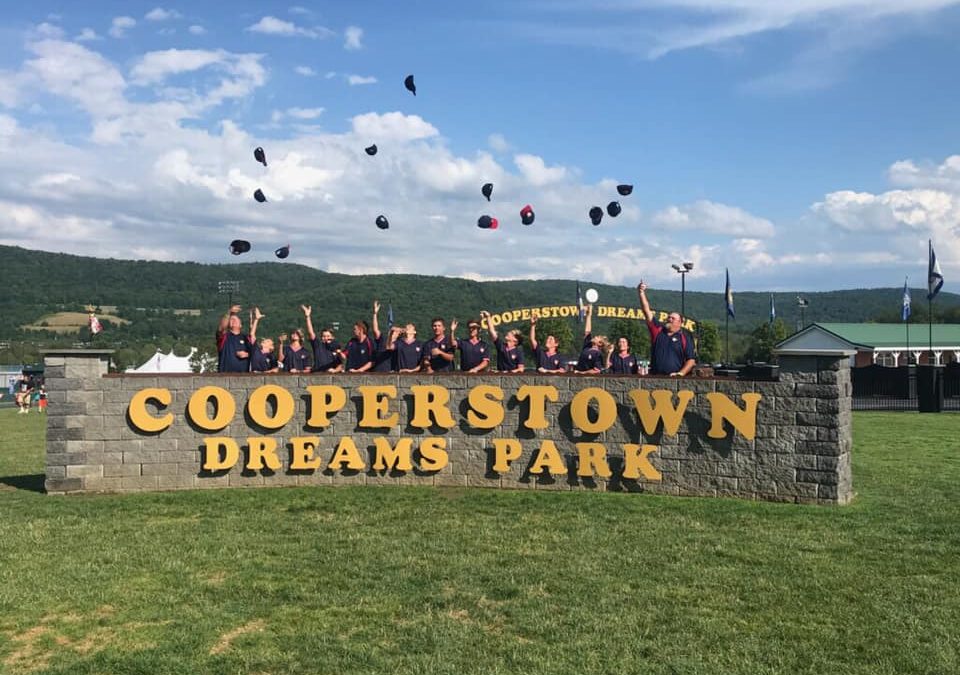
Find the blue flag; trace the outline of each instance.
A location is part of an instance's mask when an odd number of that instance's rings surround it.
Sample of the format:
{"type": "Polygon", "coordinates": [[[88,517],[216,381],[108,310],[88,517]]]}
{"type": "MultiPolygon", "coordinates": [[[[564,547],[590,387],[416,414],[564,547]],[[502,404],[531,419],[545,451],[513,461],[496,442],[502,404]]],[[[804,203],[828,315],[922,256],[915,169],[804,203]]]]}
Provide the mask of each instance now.
{"type": "Polygon", "coordinates": [[[394,317],[392,308],[392,304],[388,304],[388,309],[387,319],[388,325],[388,329],[394,325],[394,317]]]}
{"type": "Polygon", "coordinates": [[[578,310],[578,322],[583,322],[585,314],[585,309],[582,296],[581,290],[581,286],[579,281],[577,281],[576,290],[576,302],[578,310]]]}
{"type": "Polygon", "coordinates": [[[732,289],[729,276],[729,271],[727,268],[726,273],[725,300],[727,313],[731,318],[735,318],[734,302],[732,289]]]}
{"type": "Polygon", "coordinates": [[[775,321],[776,317],[776,313],[773,294],[771,292],[770,297],[769,320],[771,324],[775,321]]]}
{"type": "Polygon", "coordinates": [[[928,292],[927,299],[932,300],[939,292],[943,285],[943,276],[932,245],[932,240],[928,240],[929,252],[928,277],[928,292]]]}
{"type": "Polygon", "coordinates": [[[905,322],[908,320],[911,315],[911,298],[909,289],[907,285],[907,281],[906,278],[903,290],[901,319],[905,322]]]}

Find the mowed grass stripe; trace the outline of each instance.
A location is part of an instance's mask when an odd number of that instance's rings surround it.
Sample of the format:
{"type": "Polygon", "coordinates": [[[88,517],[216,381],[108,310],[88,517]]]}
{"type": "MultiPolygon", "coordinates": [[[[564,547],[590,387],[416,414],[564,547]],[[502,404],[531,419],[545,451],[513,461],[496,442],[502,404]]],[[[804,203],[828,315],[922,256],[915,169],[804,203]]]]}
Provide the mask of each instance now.
{"type": "Polygon", "coordinates": [[[390,488],[289,488],[56,497],[13,487],[31,483],[15,478],[42,472],[42,419],[0,410],[0,526],[0,673],[230,672],[567,673],[649,672],[654,673],[958,673],[960,554],[958,499],[960,416],[869,413],[855,415],[854,479],[858,497],[851,506],[834,508],[637,495],[390,488]]]}

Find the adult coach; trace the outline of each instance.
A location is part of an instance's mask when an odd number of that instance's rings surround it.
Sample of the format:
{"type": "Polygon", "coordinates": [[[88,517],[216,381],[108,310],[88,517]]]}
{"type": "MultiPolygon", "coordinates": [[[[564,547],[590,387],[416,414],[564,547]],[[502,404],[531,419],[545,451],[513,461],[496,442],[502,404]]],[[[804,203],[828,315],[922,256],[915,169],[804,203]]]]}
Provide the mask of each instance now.
{"type": "Polygon", "coordinates": [[[238,305],[234,305],[221,319],[216,334],[218,353],[218,372],[248,372],[252,347],[248,336],[242,334],[242,324],[239,314],[242,308],[238,305]]]}
{"type": "Polygon", "coordinates": [[[651,362],[650,373],[675,377],[685,377],[696,365],[693,341],[682,328],[682,316],[676,312],[670,312],[665,324],[660,323],[654,316],[646,296],[646,285],[642,280],[638,286],[639,299],[651,338],[651,362]]]}

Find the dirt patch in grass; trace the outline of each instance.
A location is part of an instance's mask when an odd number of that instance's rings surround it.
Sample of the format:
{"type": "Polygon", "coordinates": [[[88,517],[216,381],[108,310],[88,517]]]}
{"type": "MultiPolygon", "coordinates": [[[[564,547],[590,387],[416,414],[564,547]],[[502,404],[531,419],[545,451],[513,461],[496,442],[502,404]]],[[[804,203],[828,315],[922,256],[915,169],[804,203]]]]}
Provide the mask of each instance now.
{"type": "Polygon", "coordinates": [[[260,632],[264,630],[265,623],[261,618],[227,632],[221,636],[217,643],[210,651],[210,655],[218,655],[228,650],[231,646],[233,640],[242,635],[254,632],[260,632]]]}

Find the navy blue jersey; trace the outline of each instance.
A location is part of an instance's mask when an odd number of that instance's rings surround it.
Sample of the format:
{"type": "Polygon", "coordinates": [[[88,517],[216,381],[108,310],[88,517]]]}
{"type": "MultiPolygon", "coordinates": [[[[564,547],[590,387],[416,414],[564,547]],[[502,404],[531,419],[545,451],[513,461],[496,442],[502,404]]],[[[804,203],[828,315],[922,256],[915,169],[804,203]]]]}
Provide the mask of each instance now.
{"type": "Polygon", "coordinates": [[[345,366],[346,370],[358,369],[373,361],[375,349],[372,341],[368,336],[360,340],[353,336],[346,346],[346,362],[345,366]]]}
{"type": "Polygon", "coordinates": [[[299,350],[293,350],[290,345],[284,345],[283,349],[284,353],[284,358],[283,367],[285,371],[290,371],[294,370],[302,372],[310,365],[310,358],[309,351],[301,346],[299,350]]]}
{"type": "Polygon", "coordinates": [[[395,355],[393,351],[386,349],[388,338],[387,334],[381,333],[380,338],[371,340],[374,347],[374,365],[371,370],[377,372],[388,372],[396,370],[395,363],[395,355]]]}
{"type": "Polygon", "coordinates": [[[468,339],[458,339],[455,344],[461,353],[461,362],[460,367],[461,371],[468,371],[478,366],[485,361],[489,362],[490,353],[489,346],[482,340],[478,339],[475,343],[468,339]]]}
{"type": "Polygon", "coordinates": [[[628,353],[626,356],[622,356],[618,353],[614,353],[611,357],[611,365],[610,372],[617,374],[639,374],[639,367],[637,357],[633,354],[628,353]]]}
{"type": "Polygon", "coordinates": [[[403,340],[399,340],[395,342],[396,361],[397,369],[402,370],[419,368],[422,362],[424,354],[422,342],[415,340],[409,344],[403,340]]]}
{"type": "Polygon", "coordinates": [[[564,360],[558,351],[552,355],[548,355],[543,347],[539,344],[534,352],[534,356],[537,362],[537,367],[552,370],[564,369],[564,360]]]}
{"type": "Polygon", "coordinates": [[[274,353],[264,354],[260,348],[255,347],[250,360],[250,366],[251,372],[266,372],[278,367],[278,362],[274,353]]]}
{"type": "Polygon", "coordinates": [[[314,357],[314,362],[313,371],[327,371],[336,368],[341,362],[341,358],[339,354],[340,346],[335,340],[327,344],[316,338],[310,339],[314,357]]]}
{"type": "Polygon", "coordinates": [[[583,347],[574,370],[581,372],[588,371],[594,369],[601,369],[603,361],[601,352],[592,345],[592,334],[588,333],[584,338],[583,347]]]}
{"type": "Polygon", "coordinates": [[[438,348],[446,354],[454,354],[454,346],[449,337],[445,336],[438,342],[436,339],[432,338],[424,343],[423,348],[424,358],[427,358],[433,371],[440,372],[450,371],[454,370],[454,364],[452,360],[448,361],[440,356],[431,356],[433,348],[438,348]]]}
{"type": "Polygon", "coordinates": [[[248,336],[226,332],[217,332],[218,354],[218,372],[249,372],[250,357],[241,357],[236,354],[242,351],[249,353],[254,349],[249,340],[248,336]]]}
{"type": "Polygon", "coordinates": [[[522,350],[518,345],[510,349],[502,339],[498,337],[494,342],[497,352],[497,370],[503,372],[513,372],[520,366],[524,365],[523,354],[522,350]]]}
{"type": "Polygon", "coordinates": [[[658,321],[656,319],[647,323],[651,338],[651,360],[650,373],[666,375],[680,371],[686,361],[690,359],[695,359],[693,340],[682,329],[670,335],[658,321]]]}

